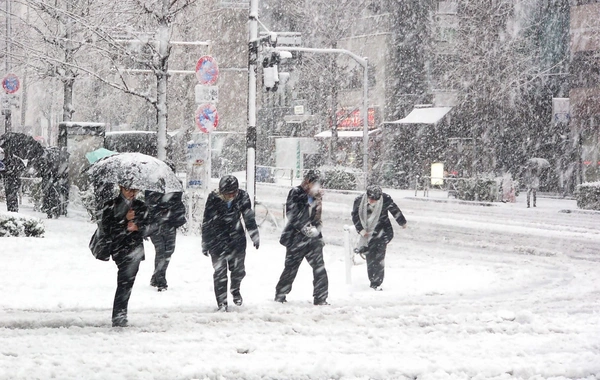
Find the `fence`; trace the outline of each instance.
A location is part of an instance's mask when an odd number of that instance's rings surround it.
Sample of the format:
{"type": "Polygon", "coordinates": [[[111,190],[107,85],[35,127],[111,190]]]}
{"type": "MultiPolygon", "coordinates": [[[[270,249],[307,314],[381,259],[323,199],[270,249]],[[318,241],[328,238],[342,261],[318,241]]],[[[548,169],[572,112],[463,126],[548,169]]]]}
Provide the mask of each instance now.
{"type": "Polygon", "coordinates": [[[461,180],[467,180],[470,178],[456,177],[441,177],[423,176],[421,177],[416,177],[415,182],[415,196],[417,196],[419,190],[422,189],[423,191],[423,196],[428,197],[429,195],[429,190],[431,187],[433,181],[442,181],[442,185],[440,185],[440,188],[448,192],[448,197],[452,196],[456,198],[458,195],[457,183],[461,180]],[[419,187],[419,180],[423,181],[419,187]]]}

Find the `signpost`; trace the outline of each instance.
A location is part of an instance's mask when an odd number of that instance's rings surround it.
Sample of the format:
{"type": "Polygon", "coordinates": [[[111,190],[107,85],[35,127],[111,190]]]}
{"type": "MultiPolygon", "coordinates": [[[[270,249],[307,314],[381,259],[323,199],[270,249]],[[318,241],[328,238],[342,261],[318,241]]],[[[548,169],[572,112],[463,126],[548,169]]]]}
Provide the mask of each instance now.
{"type": "Polygon", "coordinates": [[[219,72],[217,64],[215,59],[211,56],[202,56],[198,61],[196,65],[196,77],[199,83],[202,85],[210,86],[215,85],[218,79],[219,72]]]}
{"type": "Polygon", "coordinates": [[[217,128],[219,123],[219,117],[216,105],[218,98],[218,88],[216,84],[218,80],[219,72],[216,60],[211,56],[202,56],[198,61],[195,68],[196,76],[199,84],[195,86],[195,101],[198,106],[194,116],[195,125],[200,133],[196,134],[194,141],[188,144],[189,164],[190,179],[187,186],[192,189],[200,189],[209,190],[211,175],[211,132],[217,128]]]}
{"type": "Polygon", "coordinates": [[[195,115],[195,121],[196,125],[201,132],[205,133],[209,133],[217,128],[219,119],[217,110],[215,106],[211,103],[206,103],[200,105],[197,109],[195,115]]]}
{"type": "Polygon", "coordinates": [[[13,94],[19,90],[20,86],[20,81],[18,77],[14,74],[8,74],[3,78],[2,82],[2,86],[4,90],[7,94],[13,94]]]}
{"type": "Polygon", "coordinates": [[[2,111],[5,117],[5,132],[11,131],[12,127],[12,120],[11,109],[12,105],[16,102],[16,95],[13,95],[20,89],[20,81],[18,77],[14,74],[7,74],[2,80],[2,86],[6,94],[2,99],[2,111]]]}

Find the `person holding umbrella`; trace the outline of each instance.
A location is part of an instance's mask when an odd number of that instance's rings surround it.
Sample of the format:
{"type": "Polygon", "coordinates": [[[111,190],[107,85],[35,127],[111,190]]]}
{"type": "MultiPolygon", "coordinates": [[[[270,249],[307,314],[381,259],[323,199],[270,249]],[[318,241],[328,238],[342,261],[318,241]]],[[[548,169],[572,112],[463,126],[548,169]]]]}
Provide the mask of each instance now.
{"type": "Polygon", "coordinates": [[[202,251],[205,256],[210,256],[214,270],[213,280],[214,284],[214,291],[219,311],[228,311],[227,290],[228,282],[227,271],[231,271],[231,282],[230,291],[233,297],[233,302],[241,307],[243,300],[240,290],[241,281],[245,276],[246,235],[241,220],[242,219],[255,248],[259,248],[260,241],[259,232],[251,202],[247,192],[240,189],[237,178],[231,175],[226,175],[219,180],[219,188],[210,193],[207,200],[203,217],[202,232],[202,251]]]}
{"type": "Polygon", "coordinates": [[[12,212],[19,212],[19,201],[18,197],[22,182],[21,179],[22,174],[26,167],[23,161],[20,158],[8,153],[3,161],[5,168],[3,172],[5,192],[6,197],[7,211],[12,212]]]}
{"type": "Polygon", "coordinates": [[[119,184],[119,196],[105,203],[101,210],[101,216],[99,224],[99,235],[104,236],[112,251],[111,255],[118,268],[118,283],[113,308],[113,327],[127,326],[127,307],[132,288],[138,271],[140,262],[145,259],[143,243],[143,238],[149,235],[150,230],[149,226],[150,222],[146,204],[136,197],[140,189],[160,193],[183,192],[183,186],[171,168],[164,162],[153,157],[138,153],[120,153],[97,160],[90,169],[90,174],[94,180],[95,191],[102,188],[102,184],[119,184]]]}
{"type": "Polygon", "coordinates": [[[351,214],[352,220],[355,227],[360,236],[357,251],[366,253],[367,270],[371,288],[375,290],[382,290],[381,287],[384,277],[386,248],[388,243],[393,239],[394,233],[389,219],[388,212],[391,213],[397,222],[402,228],[406,228],[407,222],[403,214],[399,208],[388,194],[382,192],[381,187],[376,185],[370,185],[364,194],[357,197],[354,202],[351,214]]]}
{"type": "Polygon", "coordinates": [[[537,157],[533,157],[529,159],[528,158],[525,173],[525,183],[527,187],[527,208],[530,208],[531,204],[531,198],[533,198],[533,207],[536,207],[537,193],[539,189],[540,183],[540,174],[541,170],[550,166],[549,161],[543,158],[537,157]]]}
{"type": "Polygon", "coordinates": [[[101,219],[98,227],[105,238],[111,249],[111,256],[118,268],[117,283],[112,314],[112,327],[125,327],[128,323],[127,316],[128,304],[140,263],[145,257],[143,242],[144,232],[147,222],[147,209],[143,201],[136,199],[139,190],[131,188],[129,181],[123,180],[118,182],[120,191],[118,196],[104,205],[101,219]]]}
{"type": "Polygon", "coordinates": [[[5,169],[2,173],[4,177],[7,207],[8,212],[18,212],[19,207],[18,196],[21,185],[21,176],[26,167],[27,163],[40,157],[44,154],[44,150],[41,144],[32,137],[23,133],[11,132],[5,132],[0,138],[0,147],[3,148],[5,155],[4,163],[5,169]]]}

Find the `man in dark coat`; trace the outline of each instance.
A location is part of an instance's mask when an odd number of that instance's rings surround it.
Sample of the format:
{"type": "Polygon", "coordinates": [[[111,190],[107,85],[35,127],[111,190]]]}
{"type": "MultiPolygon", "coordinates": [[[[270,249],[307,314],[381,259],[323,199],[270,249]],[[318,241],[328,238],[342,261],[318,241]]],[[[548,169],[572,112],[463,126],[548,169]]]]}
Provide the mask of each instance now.
{"type": "Polygon", "coordinates": [[[68,166],[69,153],[64,148],[50,147],[45,150],[40,170],[42,180],[43,194],[43,201],[42,210],[47,213],[48,218],[57,218],[61,215],[67,215],[69,185],[68,166]]]}
{"type": "Polygon", "coordinates": [[[155,248],[155,268],[150,283],[151,286],[156,287],[159,292],[165,291],[168,287],[166,277],[166,272],[176,245],[176,236],[177,228],[186,223],[185,207],[182,201],[182,192],[162,194],[157,192],[145,191],[145,202],[148,209],[149,222],[151,226],[150,238],[155,248]]]}
{"type": "Polygon", "coordinates": [[[3,161],[5,169],[2,173],[4,180],[5,193],[6,197],[7,211],[12,212],[19,212],[19,193],[21,186],[21,176],[26,166],[20,158],[9,153],[5,153],[5,157],[3,161]]]}
{"type": "Polygon", "coordinates": [[[125,186],[120,186],[120,195],[105,204],[99,226],[101,233],[105,238],[111,249],[111,255],[118,268],[117,281],[117,287],[114,300],[112,316],[113,327],[127,327],[127,309],[130,296],[141,261],[145,259],[143,243],[144,232],[147,222],[147,210],[144,202],[135,198],[139,191],[125,186]]]}
{"type": "Polygon", "coordinates": [[[327,305],[328,289],[328,277],[325,269],[323,255],[323,238],[321,232],[322,223],[321,218],[322,199],[320,189],[320,173],[314,170],[307,172],[300,186],[295,187],[290,190],[286,202],[286,216],[288,220],[280,239],[280,243],[286,247],[285,266],[276,288],[275,301],[285,303],[287,294],[291,291],[293,282],[297,274],[300,265],[305,257],[313,271],[313,305],[327,305]]]}
{"type": "Polygon", "coordinates": [[[246,235],[241,220],[242,219],[255,248],[258,249],[260,241],[259,233],[250,199],[246,191],[239,189],[238,179],[231,175],[226,175],[219,181],[219,189],[210,193],[207,200],[203,217],[202,232],[202,246],[203,254],[211,257],[214,270],[214,290],[218,307],[222,311],[227,311],[227,291],[228,281],[227,270],[231,271],[231,283],[230,290],[235,304],[241,307],[243,300],[240,291],[240,284],[245,275],[246,235]]]}
{"type": "Polygon", "coordinates": [[[388,212],[390,212],[399,225],[406,229],[407,221],[399,208],[388,194],[382,192],[381,187],[374,185],[370,185],[367,189],[366,193],[356,198],[351,212],[352,220],[357,231],[360,235],[358,250],[366,253],[367,269],[370,282],[370,287],[375,290],[381,290],[381,285],[384,279],[385,259],[387,244],[392,240],[394,235],[392,226],[389,219],[388,212]]]}

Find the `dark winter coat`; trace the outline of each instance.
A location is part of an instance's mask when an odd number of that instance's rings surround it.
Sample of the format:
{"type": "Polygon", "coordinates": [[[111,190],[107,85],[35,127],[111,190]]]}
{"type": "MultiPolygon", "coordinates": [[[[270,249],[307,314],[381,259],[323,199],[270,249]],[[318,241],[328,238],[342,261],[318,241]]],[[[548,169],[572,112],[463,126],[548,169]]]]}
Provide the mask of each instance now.
{"type": "Polygon", "coordinates": [[[186,223],[186,211],[185,206],[182,201],[182,192],[162,194],[157,192],[145,191],[145,203],[148,209],[148,223],[151,227],[149,233],[150,235],[159,234],[165,229],[175,229],[180,227],[186,223]]]}
{"type": "MultiPolygon", "coordinates": [[[[406,219],[399,208],[388,194],[384,193],[382,195],[383,203],[381,213],[377,224],[372,235],[371,241],[374,239],[382,241],[386,244],[392,240],[394,236],[393,228],[389,219],[388,212],[391,213],[399,225],[402,226],[407,223],[406,219]]],[[[357,232],[361,232],[364,228],[361,223],[359,215],[359,211],[361,200],[363,199],[363,195],[356,197],[354,202],[353,209],[351,213],[352,219],[357,232]]]]}
{"type": "Polygon", "coordinates": [[[5,170],[2,171],[2,175],[6,178],[16,178],[16,179],[20,178],[26,167],[22,160],[18,157],[7,155],[3,162],[5,166],[5,170]]]}
{"type": "Polygon", "coordinates": [[[302,233],[302,229],[307,225],[316,227],[320,232],[322,227],[321,214],[321,198],[314,198],[317,203],[313,212],[310,212],[310,207],[308,202],[309,198],[308,194],[300,185],[291,189],[286,200],[286,217],[288,221],[284,229],[280,238],[280,243],[287,248],[297,247],[301,247],[311,242],[312,239],[322,239],[321,232],[317,237],[311,238],[302,233]]]}
{"type": "Polygon", "coordinates": [[[99,223],[99,227],[106,242],[110,247],[111,252],[114,262],[131,252],[138,246],[143,246],[143,240],[147,225],[147,208],[142,200],[134,199],[130,207],[123,196],[119,195],[118,197],[110,201],[105,204],[102,213],[102,217],[99,223]],[[126,215],[130,208],[134,210],[135,216],[133,221],[138,227],[138,231],[127,231],[127,222],[126,215]]]}
{"type": "Polygon", "coordinates": [[[234,250],[243,251],[246,249],[246,238],[244,228],[241,221],[242,218],[253,242],[259,241],[259,233],[250,199],[246,191],[239,190],[237,196],[232,200],[230,205],[222,199],[219,193],[215,190],[209,194],[206,204],[203,218],[202,231],[202,246],[203,252],[209,252],[212,254],[218,254],[234,250]]]}

